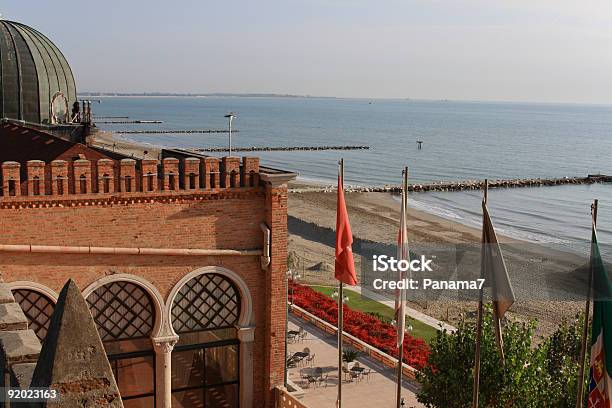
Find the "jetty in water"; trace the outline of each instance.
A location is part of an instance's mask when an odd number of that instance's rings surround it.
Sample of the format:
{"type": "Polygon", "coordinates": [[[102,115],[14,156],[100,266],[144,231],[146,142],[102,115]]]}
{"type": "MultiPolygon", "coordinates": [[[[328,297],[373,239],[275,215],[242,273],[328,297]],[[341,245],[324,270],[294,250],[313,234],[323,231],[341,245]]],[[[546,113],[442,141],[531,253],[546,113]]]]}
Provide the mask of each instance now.
{"type": "MultiPolygon", "coordinates": [[[[106,120],[104,121],[95,121],[95,123],[104,124],[160,124],[164,122],[160,120],[106,120]]],[[[127,132],[136,133],[148,133],[145,131],[130,131],[126,132],[122,132],[125,133],[129,133],[127,132]]],[[[160,132],[153,131],[153,133],[158,133],[160,132]]]]}
{"type": "MultiPolygon", "coordinates": [[[[194,130],[132,130],[116,131],[116,133],[125,134],[200,134],[223,133],[227,133],[230,131],[228,129],[224,129],[219,130],[213,129],[201,129],[199,130],[194,130]]],[[[123,122],[126,123],[161,123],[163,122],[143,121],[138,122],[123,122]]],[[[240,130],[232,129],[232,133],[236,133],[240,130]]],[[[120,122],[108,122],[111,123],[122,123],[120,122]]],[[[103,121],[98,123],[104,123],[103,121]]]]}
{"type": "MultiPolygon", "coordinates": [[[[335,150],[369,150],[371,146],[363,145],[354,145],[336,146],[325,145],[321,146],[268,146],[236,147],[232,147],[232,151],[241,152],[270,151],[312,151],[335,150]]],[[[198,152],[223,152],[229,149],[226,147],[213,147],[209,148],[199,148],[185,149],[188,150],[198,152]]]]}
{"type": "MultiPolygon", "coordinates": [[[[488,180],[488,188],[509,188],[528,187],[551,186],[574,184],[612,183],[612,176],[597,174],[584,177],[542,178],[516,179],[488,180]]],[[[408,192],[451,191],[478,190],[483,188],[484,184],[484,180],[469,180],[467,181],[430,183],[426,184],[408,184],[408,192]]],[[[345,187],[345,192],[380,192],[401,193],[401,186],[397,185],[385,185],[383,186],[349,186],[345,187]]],[[[336,186],[319,187],[314,186],[312,187],[289,188],[289,192],[294,193],[317,192],[336,192],[336,186]]]]}

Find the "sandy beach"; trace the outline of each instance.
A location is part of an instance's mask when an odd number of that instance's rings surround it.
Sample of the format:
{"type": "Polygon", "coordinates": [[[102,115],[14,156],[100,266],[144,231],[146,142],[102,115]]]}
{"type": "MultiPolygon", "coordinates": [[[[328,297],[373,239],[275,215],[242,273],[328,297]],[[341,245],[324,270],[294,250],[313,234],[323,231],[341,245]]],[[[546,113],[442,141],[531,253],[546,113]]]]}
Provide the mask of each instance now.
{"type": "MultiPolygon", "coordinates": [[[[562,283],[570,274],[575,285],[575,269],[584,264],[585,259],[578,256],[524,243],[507,237],[499,237],[506,245],[504,255],[508,269],[513,277],[521,277],[513,280],[517,300],[511,309],[509,317],[521,320],[538,319],[537,335],[541,336],[551,333],[564,318],[572,319],[583,307],[583,302],[566,300],[541,300],[538,296],[538,281],[554,275],[562,283]]],[[[289,252],[293,266],[302,270],[302,282],[335,284],[333,277],[336,194],[332,192],[307,192],[311,184],[298,181],[289,185],[295,192],[289,194],[289,252]]],[[[399,218],[400,203],[388,193],[347,193],[346,197],[355,243],[366,240],[371,246],[373,242],[384,246],[395,245],[399,218]]],[[[481,231],[440,217],[410,208],[408,214],[409,243],[417,245],[430,244],[473,244],[476,248],[481,239],[481,231]]],[[[476,301],[458,301],[432,300],[425,302],[410,302],[410,306],[440,320],[454,324],[464,312],[469,316],[475,313],[476,301]]],[[[359,256],[359,250],[354,245],[354,252],[359,256]]]]}
{"type": "Polygon", "coordinates": [[[113,151],[117,151],[130,156],[141,159],[144,158],[152,158],[159,159],[161,151],[161,147],[147,144],[134,142],[123,138],[114,133],[100,130],[98,130],[89,137],[88,143],[94,146],[113,151]]]}

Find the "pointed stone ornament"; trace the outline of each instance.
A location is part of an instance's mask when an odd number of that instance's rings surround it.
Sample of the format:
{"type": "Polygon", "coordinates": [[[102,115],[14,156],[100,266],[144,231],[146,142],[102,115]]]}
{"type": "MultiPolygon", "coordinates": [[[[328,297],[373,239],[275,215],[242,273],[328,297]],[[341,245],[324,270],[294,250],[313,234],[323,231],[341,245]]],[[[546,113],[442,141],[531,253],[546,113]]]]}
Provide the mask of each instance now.
{"type": "Polygon", "coordinates": [[[34,373],[31,386],[55,389],[60,393],[60,400],[50,401],[37,406],[70,408],[95,407],[124,407],[108,360],[94,321],[84,298],[74,281],[70,279],[62,289],[53,313],[48,331],[34,373]]]}

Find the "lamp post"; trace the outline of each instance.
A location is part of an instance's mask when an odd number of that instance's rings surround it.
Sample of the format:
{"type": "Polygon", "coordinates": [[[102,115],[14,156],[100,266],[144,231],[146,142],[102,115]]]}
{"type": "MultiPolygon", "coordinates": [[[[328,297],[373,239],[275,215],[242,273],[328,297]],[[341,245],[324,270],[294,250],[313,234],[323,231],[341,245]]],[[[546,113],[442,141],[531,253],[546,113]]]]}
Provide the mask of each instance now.
{"type": "Polygon", "coordinates": [[[294,301],[294,286],[293,284],[297,283],[302,276],[301,275],[298,271],[288,270],[287,275],[288,281],[292,282],[291,289],[291,304],[293,307],[294,301]]]}
{"type": "Polygon", "coordinates": [[[231,156],[232,150],[232,123],[233,119],[237,116],[232,112],[231,112],[226,115],[223,117],[228,118],[229,136],[228,156],[231,156]]]}
{"type": "MultiPolygon", "coordinates": [[[[334,300],[337,300],[339,296],[338,290],[334,290],[334,291],[331,296],[334,300]]],[[[348,303],[349,299],[349,297],[345,295],[343,295],[343,299],[342,303],[344,304],[348,303]]]]}

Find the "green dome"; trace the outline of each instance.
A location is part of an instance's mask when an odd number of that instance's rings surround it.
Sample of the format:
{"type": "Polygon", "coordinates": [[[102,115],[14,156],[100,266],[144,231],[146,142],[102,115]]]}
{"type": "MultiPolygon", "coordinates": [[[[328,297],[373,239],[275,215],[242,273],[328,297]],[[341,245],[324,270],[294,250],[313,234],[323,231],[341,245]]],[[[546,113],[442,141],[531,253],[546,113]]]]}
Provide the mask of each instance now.
{"type": "Polygon", "coordinates": [[[34,123],[63,123],[68,122],[72,105],[76,100],[76,88],[74,78],[68,63],[59,49],[45,36],[33,28],[16,22],[0,20],[0,114],[2,118],[16,119],[34,123]]]}

